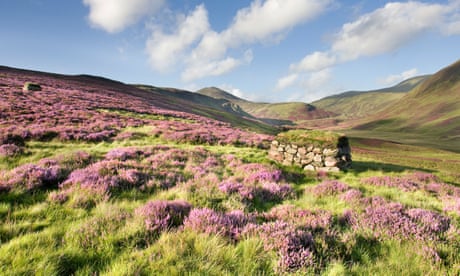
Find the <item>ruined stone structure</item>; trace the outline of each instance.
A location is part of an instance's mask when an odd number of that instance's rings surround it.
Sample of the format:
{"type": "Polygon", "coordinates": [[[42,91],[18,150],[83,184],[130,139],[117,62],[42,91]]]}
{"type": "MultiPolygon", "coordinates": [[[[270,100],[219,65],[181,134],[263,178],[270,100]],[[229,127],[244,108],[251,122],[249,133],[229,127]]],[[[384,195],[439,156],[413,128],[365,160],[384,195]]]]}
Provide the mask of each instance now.
{"type": "Polygon", "coordinates": [[[270,158],[284,165],[294,165],[301,166],[304,170],[313,171],[337,172],[351,167],[351,151],[347,137],[343,136],[340,136],[337,141],[336,146],[332,146],[330,143],[323,145],[316,143],[304,144],[306,143],[297,143],[294,141],[290,142],[275,140],[272,141],[269,153],[270,158]]]}

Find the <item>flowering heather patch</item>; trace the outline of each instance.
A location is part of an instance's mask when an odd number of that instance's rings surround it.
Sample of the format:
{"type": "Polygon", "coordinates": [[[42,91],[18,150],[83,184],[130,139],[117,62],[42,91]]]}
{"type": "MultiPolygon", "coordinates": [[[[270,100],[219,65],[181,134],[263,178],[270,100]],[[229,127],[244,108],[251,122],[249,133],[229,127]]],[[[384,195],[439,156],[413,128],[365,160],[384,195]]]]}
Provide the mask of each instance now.
{"type": "Polygon", "coordinates": [[[359,216],[354,227],[360,229],[367,229],[371,231],[376,238],[391,237],[402,239],[414,239],[422,241],[427,240],[437,240],[441,238],[440,236],[449,229],[450,223],[449,219],[435,212],[421,209],[412,209],[406,210],[401,203],[389,202],[391,203],[373,205],[366,208],[364,213],[359,216]]]}
{"type": "Polygon", "coordinates": [[[433,183],[438,182],[440,181],[438,177],[435,175],[434,174],[417,171],[406,177],[413,179],[415,182],[422,183],[433,183]]]}
{"type": "Polygon", "coordinates": [[[449,196],[460,198],[460,188],[455,186],[444,183],[435,182],[433,183],[429,183],[424,186],[424,190],[428,192],[442,197],[449,196]]]}
{"type": "Polygon", "coordinates": [[[243,183],[248,184],[252,184],[268,182],[278,182],[282,180],[282,174],[281,170],[275,168],[267,165],[256,163],[245,164],[235,165],[234,169],[233,169],[235,177],[241,178],[243,183]]]}
{"type": "Polygon", "coordinates": [[[356,189],[350,189],[339,195],[339,199],[351,204],[359,202],[362,198],[363,197],[363,193],[360,191],[356,189]]]}
{"type": "Polygon", "coordinates": [[[364,184],[366,184],[375,186],[379,186],[392,187],[400,189],[404,191],[414,191],[419,189],[420,185],[412,179],[404,177],[382,176],[375,176],[373,177],[369,177],[362,180],[360,181],[364,184]]]}
{"type": "Polygon", "coordinates": [[[336,195],[340,193],[344,192],[350,189],[350,187],[346,184],[336,180],[324,180],[324,181],[317,185],[312,188],[308,187],[307,190],[313,192],[314,195],[319,197],[326,196],[336,195]]]}
{"type": "Polygon", "coordinates": [[[444,206],[444,211],[449,212],[453,212],[460,216],[460,197],[450,196],[444,196],[442,199],[444,206]]]}
{"type": "Polygon", "coordinates": [[[125,161],[129,159],[139,159],[139,158],[151,155],[151,152],[145,152],[145,151],[135,147],[129,147],[127,148],[117,148],[110,151],[105,155],[105,158],[109,160],[117,159],[121,161],[125,161]]]}
{"type": "Polygon", "coordinates": [[[19,155],[23,153],[23,149],[20,147],[14,144],[3,144],[1,145],[0,146],[0,157],[13,157],[19,155]]]}
{"type": "Polygon", "coordinates": [[[252,201],[257,198],[262,202],[279,201],[290,198],[294,197],[294,190],[290,184],[282,184],[271,182],[267,182],[260,185],[246,185],[238,182],[228,181],[224,181],[219,184],[219,190],[229,195],[234,194],[238,194],[242,200],[247,203],[252,201]]]}
{"type": "Polygon", "coordinates": [[[152,134],[159,136],[167,140],[175,141],[181,143],[220,145],[229,145],[227,144],[265,147],[273,137],[269,135],[254,133],[241,130],[236,128],[232,128],[230,124],[221,122],[213,121],[208,119],[206,122],[195,123],[176,121],[156,121],[152,123],[155,128],[152,134]]]}
{"type": "Polygon", "coordinates": [[[261,187],[256,190],[256,194],[263,202],[276,201],[280,201],[285,199],[292,198],[294,194],[294,190],[290,184],[282,184],[271,182],[264,182],[261,187]]]}
{"type": "Polygon", "coordinates": [[[181,225],[184,219],[189,213],[192,207],[192,205],[185,201],[180,200],[170,201],[163,201],[151,201],[135,210],[136,215],[144,220],[146,229],[152,232],[161,232],[169,229],[173,227],[177,227],[181,225]]]}
{"type": "Polygon", "coordinates": [[[413,191],[421,189],[427,186],[432,186],[433,183],[439,182],[439,178],[433,174],[421,172],[418,171],[411,174],[403,176],[381,176],[369,177],[361,180],[362,183],[370,185],[379,186],[393,187],[398,188],[404,191],[413,191]]]}
{"type": "Polygon", "coordinates": [[[249,224],[243,229],[242,236],[257,236],[263,241],[265,250],[275,250],[279,255],[278,268],[279,272],[291,272],[314,265],[314,243],[312,235],[307,231],[298,229],[293,225],[284,221],[276,220],[278,221],[264,223],[260,225],[253,224],[249,224]]]}
{"type": "Polygon", "coordinates": [[[220,191],[229,195],[236,194],[240,196],[243,201],[248,202],[253,200],[255,196],[256,190],[255,192],[255,187],[251,186],[246,186],[241,183],[237,182],[229,181],[224,181],[220,183],[218,187],[220,191]]]}
{"type": "Polygon", "coordinates": [[[63,189],[72,189],[76,187],[83,189],[86,189],[101,195],[109,193],[114,190],[131,187],[136,187],[141,185],[145,182],[144,175],[128,165],[116,160],[104,160],[99,162],[91,164],[91,165],[83,169],[74,170],[69,176],[67,180],[59,186],[63,189]]]}
{"type": "Polygon", "coordinates": [[[333,221],[333,217],[331,213],[324,210],[320,210],[314,211],[301,209],[292,205],[283,205],[272,208],[269,212],[263,214],[264,218],[269,221],[284,221],[294,225],[303,229],[316,230],[321,230],[329,229],[332,225],[333,221]]]}
{"type": "Polygon", "coordinates": [[[254,222],[255,217],[246,215],[240,211],[234,211],[227,213],[222,213],[206,208],[198,209],[196,208],[191,210],[189,216],[184,221],[184,228],[209,234],[215,234],[230,238],[231,239],[237,241],[242,230],[248,222],[254,222]]]}
{"type": "Polygon", "coordinates": [[[58,165],[56,161],[47,159],[48,160],[42,160],[38,165],[32,164],[26,164],[18,167],[0,177],[0,186],[4,187],[8,190],[13,189],[23,189],[27,191],[30,191],[44,187],[50,187],[58,184],[63,178],[63,171],[60,165],[58,165]]]}
{"type": "MultiPolygon", "coordinates": [[[[167,103],[162,99],[155,98],[151,94],[133,87],[120,84],[105,85],[94,82],[88,82],[72,78],[22,73],[7,72],[2,81],[5,85],[0,87],[2,91],[0,95],[0,123],[3,128],[3,136],[17,136],[23,139],[48,140],[56,138],[62,140],[82,140],[96,142],[108,140],[116,136],[122,128],[150,125],[155,127],[157,134],[161,134],[166,139],[181,142],[212,144],[222,145],[227,144],[261,146],[271,140],[271,136],[254,133],[232,128],[230,124],[185,112],[165,109],[173,107],[178,108],[173,104],[167,103]],[[23,83],[31,80],[35,81],[43,86],[42,91],[32,91],[24,92],[19,90],[23,83]]],[[[0,136],[1,144],[10,143],[5,141],[0,136]]]]}

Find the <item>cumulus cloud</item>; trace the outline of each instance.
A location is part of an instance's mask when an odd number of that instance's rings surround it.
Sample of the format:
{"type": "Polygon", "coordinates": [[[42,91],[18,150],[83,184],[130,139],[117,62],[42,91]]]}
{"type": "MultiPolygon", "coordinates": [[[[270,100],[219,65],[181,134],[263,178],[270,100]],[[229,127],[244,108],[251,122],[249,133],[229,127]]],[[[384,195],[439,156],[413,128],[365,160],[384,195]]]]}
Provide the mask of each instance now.
{"type": "Polygon", "coordinates": [[[183,58],[184,53],[191,45],[199,40],[209,29],[208,15],[204,5],[199,5],[187,16],[181,16],[173,34],[167,34],[159,27],[155,28],[152,34],[146,44],[146,50],[150,60],[151,65],[156,69],[160,71],[165,71],[171,68],[178,60],[183,58]]]}
{"type": "Polygon", "coordinates": [[[341,31],[337,34],[334,42],[332,46],[332,51],[338,54],[342,60],[346,61],[358,58],[362,56],[371,56],[393,51],[413,40],[417,36],[426,31],[436,26],[437,22],[441,22],[444,16],[447,11],[447,7],[439,4],[429,4],[418,2],[412,2],[400,3],[387,3],[384,7],[362,16],[355,21],[350,23],[344,24],[341,31]]]}
{"type": "Polygon", "coordinates": [[[329,67],[334,64],[335,64],[336,60],[336,57],[330,53],[326,52],[315,52],[311,54],[304,57],[299,63],[291,64],[290,66],[290,70],[298,72],[307,71],[319,71],[329,67]]]}
{"type": "Polygon", "coordinates": [[[402,81],[406,80],[415,76],[418,74],[418,70],[416,68],[412,68],[412,69],[407,70],[399,74],[396,74],[390,75],[380,81],[381,84],[384,85],[394,85],[402,81]]]}
{"type": "Polygon", "coordinates": [[[241,65],[252,61],[252,51],[248,50],[242,59],[238,59],[231,57],[227,57],[223,59],[219,60],[206,61],[194,64],[188,67],[184,71],[181,76],[184,81],[190,81],[208,76],[218,76],[229,72],[241,65]]]}
{"type": "Polygon", "coordinates": [[[330,69],[323,69],[323,70],[315,72],[309,74],[307,78],[301,82],[301,86],[308,92],[312,92],[316,91],[321,90],[323,86],[329,82],[331,78],[331,73],[330,69]]]}
{"type": "Polygon", "coordinates": [[[293,73],[278,79],[276,86],[277,91],[278,90],[282,90],[293,85],[297,80],[299,76],[297,73],[293,73]]]}
{"type": "Polygon", "coordinates": [[[184,21],[177,24],[176,29],[169,33],[162,30],[161,25],[155,28],[147,44],[146,49],[149,55],[151,63],[156,70],[164,70],[173,66],[180,59],[184,68],[181,75],[182,79],[187,82],[206,77],[225,74],[244,64],[249,64],[253,58],[253,53],[247,46],[255,43],[276,42],[283,38],[288,31],[297,25],[312,19],[326,9],[333,0],[254,0],[251,5],[238,11],[229,26],[221,32],[216,32],[211,28],[208,20],[206,8],[202,5],[196,8],[194,12],[186,17],[184,21]],[[237,53],[232,56],[228,55],[230,48],[237,53]]]}
{"type": "MultiPolygon", "coordinates": [[[[460,34],[460,23],[459,16],[460,0],[455,0],[445,4],[436,4],[413,1],[388,3],[384,6],[369,13],[361,15],[354,21],[344,24],[339,32],[332,36],[332,41],[330,49],[322,52],[314,52],[305,56],[301,61],[293,63],[289,67],[291,74],[312,73],[326,69],[341,63],[367,56],[373,56],[395,51],[412,41],[417,37],[429,31],[433,31],[446,34],[460,34]]],[[[288,82],[284,81],[290,85],[295,85],[295,82],[288,82]]],[[[283,84],[283,77],[277,81],[283,84]]],[[[400,76],[393,76],[393,80],[400,76]]]]}
{"type": "Polygon", "coordinates": [[[275,36],[290,29],[298,24],[312,19],[324,11],[326,7],[330,4],[331,0],[270,0],[264,1],[256,0],[248,7],[238,11],[230,27],[221,34],[229,45],[235,44],[259,42],[267,39],[271,39],[275,36]]]}
{"type": "Polygon", "coordinates": [[[137,22],[145,16],[150,15],[158,11],[164,4],[165,0],[87,0],[83,0],[84,5],[89,6],[90,12],[88,17],[91,24],[95,27],[103,29],[108,32],[113,33],[121,31],[128,26],[137,22]]]}

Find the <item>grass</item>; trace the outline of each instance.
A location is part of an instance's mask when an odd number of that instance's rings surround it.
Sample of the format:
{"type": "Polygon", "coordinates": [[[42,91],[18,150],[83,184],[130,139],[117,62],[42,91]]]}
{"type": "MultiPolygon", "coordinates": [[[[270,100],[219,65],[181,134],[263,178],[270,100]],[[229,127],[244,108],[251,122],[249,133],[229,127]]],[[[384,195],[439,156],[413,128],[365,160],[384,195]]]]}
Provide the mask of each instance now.
{"type": "MultiPolygon", "coordinates": [[[[185,199],[197,206],[205,206],[220,210],[246,208],[238,198],[224,196],[217,191],[201,190],[190,191],[179,186],[166,190],[158,190],[149,192],[127,191],[119,193],[108,200],[99,202],[87,208],[73,206],[71,202],[60,204],[50,202],[47,197],[55,189],[23,192],[0,193],[0,274],[7,275],[29,274],[33,273],[51,275],[86,275],[90,274],[113,275],[191,274],[196,275],[275,275],[279,256],[275,251],[265,251],[263,241],[256,237],[245,238],[236,243],[217,235],[201,233],[188,229],[173,229],[156,235],[146,232],[141,221],[134,216],[134,210],[149,200],[168,199],[185,199]]],[[[327,240],[322,233],[315,234],[320,252],[319,267],[303,272],[330,275],[428,275],[450,274],[454,275],[460,271],[460,260],[456,252],[460,247],[459,243],[444,243],[434,246],[444,258],[442,263],[431,263],[419,254],[421,245],[417,242],[388,239],[378,241],[345,227],[334,226],[333,230],[340,234],[333,240],[327,240]]],[[[355,166],[347,172],[332,174],[327,178],[341,181],[363,192],[364,196],[380,196],[412,208],[422,208],[442,212],[442,202],[439,198],[421,191],[402,192],[396,188],[370,186],[362,183],[361,179],[369,176],[404,175],[416,170],[436,173],[443,181],[460,187],[458,154],[425,148],[363,139],[352,139],[351,144],[355,166]]],[[[8,160],[0,160],[1,169],[8,170],[19,165],[80,150],[90,152],[96,159],[101,158],[111,149],[128,146],[142,147],[158,144],[165,144],[190,151],[199,146],[218,156],[231,154],[245,162],[253,162],[273,165],[263,149],[232,146],[223,146],[176,144],[148,135],[152,129],[146,127],[125,129],[124,131],[143,133],[128,140],[93,143],[52,141],[48,142],[31,141],[26,144],[27,154],[8,160]]],[[[249,210],[268,211],[274,206],[292,204],[303,209],[331,211],[335,221],[347,210],[355,207],[339,199],[338,195],[319,197],[305,191],[324,180],[318,174],[305,174],[300,168],[280,167],[287,179],[297,193],[297,197],[277,203],[258,203],[249,210]]],[[[460,218],[451,213],[452,222],[459,226],[460,218]]]]}
{"type": "Polygon", "coordinates": [[[311,130],[292,130],[278,134],[276,138],[282,143],[293,143],[300,146],[306,145],[317,145],[317,144],[325,146],[329,146],[334,148],[337,147],[338,142],[341,134],[329,131],[311,130]]]}

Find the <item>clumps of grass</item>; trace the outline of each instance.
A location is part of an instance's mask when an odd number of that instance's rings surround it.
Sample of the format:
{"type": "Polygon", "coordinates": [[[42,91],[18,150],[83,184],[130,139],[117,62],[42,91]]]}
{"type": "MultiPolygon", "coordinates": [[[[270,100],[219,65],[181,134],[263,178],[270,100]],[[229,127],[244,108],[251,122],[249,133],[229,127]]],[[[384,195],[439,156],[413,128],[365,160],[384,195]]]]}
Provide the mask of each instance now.
{"type": "Polygon", "coordinates": [[[280,133],[274,138],[281,143],[293,143],[299,146],[305,146],[312,145],[317,146],[330,147],[334,148],[337,147],[340,138],[343,137],[343,134],[328,131],[312,130],[288,130],[290,131],[280,133]]]}

